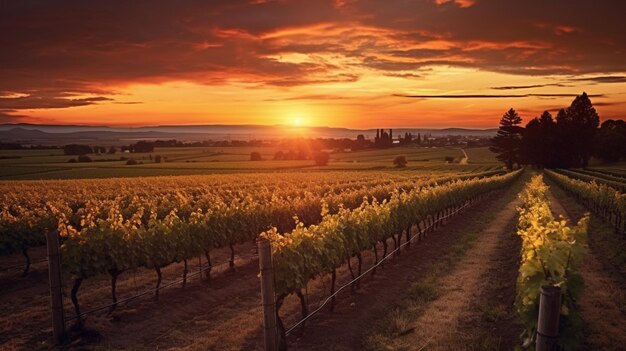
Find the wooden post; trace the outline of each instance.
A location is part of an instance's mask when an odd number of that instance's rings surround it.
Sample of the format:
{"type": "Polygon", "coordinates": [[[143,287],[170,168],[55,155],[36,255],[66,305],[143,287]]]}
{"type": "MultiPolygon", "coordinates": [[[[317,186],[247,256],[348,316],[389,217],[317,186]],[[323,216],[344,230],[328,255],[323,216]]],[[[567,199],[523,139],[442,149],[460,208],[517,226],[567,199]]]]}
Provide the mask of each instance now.
{"type": "Polygon", "coordinates": [[[278,350],[278,338],[277,321],[276,306],[274,286],[274,277],[272,261],[271,244],[269,240],[265,239],[259,239],[258,245],[261,280],[261,291],[264,317],[263,321],[264,331],[264,342],[266,351],[274,351],[278,350]]]}
{"type": "Polygon", "coordinates": [[[47,246],[48,265],[50,289],[52,315],[53,333],[53,338],[56,345],[61,344],[65,336],[64,312],[63,307],[61,268],[61,259],[59,251],[59,239],[56,231],[51,231],[46,234],[47,246]]]}
{"type": "Polygon", "coordinates": [[[542,286],[540,293],[540,299],[536,344],[536,351],[551,351],[556,350],[558,340],[559,324],[561,305],[561,290],[559,287],[551,286],[542,286]]]}

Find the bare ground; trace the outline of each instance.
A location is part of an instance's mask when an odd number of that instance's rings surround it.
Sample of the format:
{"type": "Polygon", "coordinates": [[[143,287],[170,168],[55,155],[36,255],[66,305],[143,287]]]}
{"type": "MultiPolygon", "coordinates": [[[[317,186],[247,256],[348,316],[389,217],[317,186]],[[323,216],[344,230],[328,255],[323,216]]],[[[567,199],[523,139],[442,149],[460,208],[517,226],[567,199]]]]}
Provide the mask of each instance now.
{"type": "MultiPolygon", "coordinates": [[[[584,349],[595,350],[626,350],[626,301],[625,290],[626,284],[621,276],[610,269],[606,269],[596,255],[600,254],[592,248],[588,250],[579,267],[584,283],[584,291],[578,303],[580,308],[584,324],[583,328],[585,341],[584,349]]],[[[576,204],[563,192],[553,184],[549,196],[554,213],[572,221],[577,221],[583,214],[584,210],[580,205],[576,204]],[[566,208],[562,204],[567,204],[566,208]]],[[[591,238],[594,234],[594,226],[591,225],[589,234],[591,238]]]]}
{"type": "MultiPolygon", "coordinates": [[[[114,349],[257,350],[262,348],[261,314],[257,259],[247,257],[255,250],[250,244],[237,247],[237,252],[244,257],[237,260],[237,270],[231,273],[224,264],[209,282],[198,277],[191,278],[186,288],[174,287],[162,291],[160,300],[156,303],[151,297],[138,299],[120,307],[111,315],[101,312],[88,317],[82,332],[72,332],[72,340],[66,349],[114,349]]],[[[364,279],[359,290],[352,293],[348,290],[338,296],[335,313],[326,310],[309,322],[301,335],[292,335],[288,340],[290,349],[361,350],[363,336],[403,295],[412,282],[423,276],[451,250],[457,250],[465,233],[474,223],[478,214],[501,211],[497,200],[512,191],[510,189],[497,192],[470,207],[424,239],[378,270],[375,277],[364,279]]],[[[0,323],[2,349],[49,349],[50,324],[47,273],[44,265],[25,278],[19,278],[17,272],[3,273],[0,277],[3,287],[11,285],[11,289],[3,290],[0,305],[3,317],[0,323]]],[[[84,310],[108,303],[110,291],[108,276],[103,276],[85,281],[79,295],[84,310]]],[[[118,283],[119,299],[154,286],[155,276],[152,270],[141,269],[134,272],[125,272],[118,283]]],[[[329,289],[329,277],[322,277],[309,284],[307,296],[312,307],[326,295],[329,289]]],[[[297,298],[289,296],[280,312],[286,325],[290,325],[300,318],[300,305],[297,298]]],[[[494,239],[476,245],[475,254],[481,254],[483,244],[488,246],[492,255],[497,255],[497,235],[486,232],[482,236],[494,239]]],[[[164,269],[164,284],[181,276],[182,264],[175,264],[164,269]]],[[[481,266],[472,272],[458,273],[459,277],[475,283],[487,267],[481,266]]],[[[227,262],[228,250],[217,250],[213,254],[214,262],[227,262]]],[[[351,279],[347,267],[338,270],[338,285],[351,279]]],[[[364,258],[364,269],[373,264],[373,253],[365,253],[364,258]]],[[[71,315],[72,307],[68,300],[66,304],[67,314],[71,315]]],[[[70,282],[66,280],[66,295],[69,295],[70,282]]],[[[192,261],[189,266],[194,269],[198,264],[192,261]]],[[[480,264],[481,259],[473,259],[475,263],[480,264]]],[[[450,315],[461,314],[450,310],[450,315]]],[[[499,226],[506,226],[506,220],[499,226]]]]}
{"type": "MultiPolygon", "coordinates": [[[[489,268],[498,267],[502,264],[502,255],[512,257],[519,256],[519,250],[506,253],[499,252],[499,248],[504,247],[503,241],[514,241],[511,230],[517,214],[516,209],[520,202],[516,199],[505,206],[478,238],[472,248],[462,257],[455,270],[441,279],[438,284],[439,298],[430,303],[415,323],[419,327],[411,337],[409,343],[416,345],[425,345],[424,350],[445,350],[473,348],[476,342],[473,328],[467,328],[470,321],[480,321],[484,313],[484,308],[492,309],[499,308],[498,313],[511,320],[515,317],[512,312],[512,301],[508,301],[504,305],[501,301],[481,301],[481,295],[488,295],[493,293],[492,289],[501,288],[495,284],[498,272],[489,268]],[[483,303],[491,303],[493,306],[484,306],[483,303]]],[[[500,337],[494,341],[494,348],[499,349],[501,344],[500,337]]],[[[512,279],[508,285],[515,287],[515,276],[507,275],[512,279]]],[[[483,336],[489,335],[487,331],[481,331],[483,336]]]]}
{"type": "MultiPolygon", "coordinates": [[[[395,316],[394,306],[403,307],[402,299],[415,288],[414,283],[424,279],[430,279],[434,266],[441,265],[450,269],[436,270],[436,299],[425,308],[417,321],[408,323],[392,345],[388,342],[384,349],[467,349],[465,330],[460,328],[460,320],[473,318],[472,313],[479,313],[471,304],[491,282],[494,276],[488,277],[488,267],[498,254],[518,256],[519,250],[507,253],[500,252],[498,248],[507,232],[515,216],[515,201],[511,202],[520,187],[511,187],[492,196],[464,215],[452,220],[450,224],[409,252],[395,262],[391,272],[386,271],[383,276],[367,284],[359,294],[345,297],[334,314],[325,315],[308,327],[302,338],[290,343],[294,349],[318,350],[361,350],[365,348],[376,348],[364,342],[364,334],[390,314],[392,319],[399,319],[402,323],[402,316],[395,316]],[[485,230],[481,230],[474,244],[466,235],[476,229],[476,220],[484,217],[480,214],[488,214],[495,217],[485,230]],[[461,255],[461,261],[454,261],[461,255]]],[[[512,299],[506,307],[507,321],[501,323],[500,331],[506,340],[506,346],[516,343],[518,330],[512,321],[512,299]]],[[[509,288],[515,285],[515,274],[509,275],[509,288]]],[[[514,263],[513,270],[518,268],[514,263]]]]}

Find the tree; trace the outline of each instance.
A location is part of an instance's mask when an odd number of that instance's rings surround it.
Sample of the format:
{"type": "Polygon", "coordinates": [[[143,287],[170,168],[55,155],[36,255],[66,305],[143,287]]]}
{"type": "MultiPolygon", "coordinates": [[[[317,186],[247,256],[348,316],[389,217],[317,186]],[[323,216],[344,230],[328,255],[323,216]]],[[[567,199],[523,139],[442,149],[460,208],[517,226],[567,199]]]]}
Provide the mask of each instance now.
{"type": "Polygon", "coordinates": [[[253,161],[261,161],[262,159],[262,157],[260,153],[258,152],[251,152],[250,156],[250,160],[253,161]]]}
{"type": "Polygon", "coordinates": [[[87,145],[73,144],[69,144],[64,147],[64,154],[67,155],[84,155],[89,154],[93,152],[91,147],[87,145]]]}
{"type": "Polygon", "coordinates": [[[496,136],[491,139],[492,146],[489,149],[496,154],[496,158],[504,163],[509,170],[513,168],[514,164],[520,162],[520,151],[523,128],[519,126],[522,122],[521,118],[513,108],[512,108],[504,114],[500,121],[500,126],[496,136]]]}
{"type": "Polygon", "coordinates": [[[557,144],[556,133],[556,125],[551,115],[548,111],[544,111],[540,117],[532,119],[528,123],[524,129],[520,150],[521,160],[524,164],[528,164],[533,165],[539,168],[548,167],[554,167],[558,161],[556,157],[557,144]]]}
{"type": "Polygon", "coordinates": [[[562,147],[561,154],[566,161],[564,166],[575,167],[586,167],[593,150],[593,146],[594,136],[599,125],[599,117],[587,94],[584,91],[583,94],[575,98],[568,109],[560,111],[557,117],[557,125],[559,129],[560,142],[562,147]]]}
{"type": "Polygon", "coordinates": [[[279,150],[279,151],[276,152],[274,156],[274,160],[283,160],[285,155],[284,152],[279,150]]]}
{"type": "Polygon", "coordinates": [[[79,155],[77,159],[79,163],[80,162],[92,162],[92,160],[89,156],[85,155],[79,155]]]}
{"type": "Polygon", "coordinates": [[[313,158],[317,166],[323,166],[327,165],[330,159],[330,157],[329,153],[325,152],[318,152],[314,154],[313,158]]]}
{"type": "Polygon", "coordinates": [[[108,153],[111,154],[115,154],[117,151],[117,149],[113,146],[112,145],[109,149],[108,153]]]}
{"type": "Polygon", "coordinates": [[[399,155],[394,158],[393,163],[396,168],[405,168],[408,162],[405,156],[399,155]]]}
{"type": "Polygon", "coordinates": [[[160,155],[156,155],[154,158],[154,162],[157,163],[161,163],[162,161],[162,156],[160,155]]]}
{"type": "Polygon", "coordinates": [[[626,157],[626,123],[622,120],[608,120],[603,122],[595,137],[594,148],[594,154],[603,160],[609,162],[614,162],[626,157]]]}

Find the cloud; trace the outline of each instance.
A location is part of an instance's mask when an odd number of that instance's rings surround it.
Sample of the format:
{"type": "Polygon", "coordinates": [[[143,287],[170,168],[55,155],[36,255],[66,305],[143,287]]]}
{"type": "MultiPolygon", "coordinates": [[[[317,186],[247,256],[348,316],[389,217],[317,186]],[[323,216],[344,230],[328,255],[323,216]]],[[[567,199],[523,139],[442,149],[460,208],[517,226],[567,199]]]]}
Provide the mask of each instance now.
{"type": "MultiPolygon", "coordinates": [[[[400,97],[410,98],[433,99],[488,99],[511,98],[517,98],[536,97],[543,98],[566,97],[575,97],[579,95],[575,94],[564,94],[555,93],[551,94],[459,94],[449,95],[445,94],[437,95],[420,95],[398,94],[393,94],[393,96],[400,97]]],[[[591,97],[604,97],[604,94],[598,94],[596,95],[588,95],[591,97]]]]}
{"type": "Polygon", "coordinates": [[[529,89],[535,88],[550,87],[563,87],[568,86],[560,83],[559,83],[550,83],[546,84],[538,84],[528,85],[508,86],[504,86],[492,87],[489,89],[498,90],[508,90],[529,89]]]}
{"type": "Polygon", "coordinates": [[[50,109],[74,107],[90,105],[105,101],[112,101],[112,99],[100,96],[83,98],[65,98],[51,95],[35,94],[36,95],[31,95],[16,97],[0,97],[0,109],[8,110],[41,109],[50,109]]]}
{"type": "Polygon", "coordinates": [[[306,100],[344,100],[349,98],[345,96],[336,95],[318,94],[312,95],[299,95],[290,97],[280,98],[265,99],[264,101],[285,101],[306,100]]]}
{"type": "MultiPolygon", "coordinates": [[[[232,80],[282,87],[327,83],[347,83],[359,81],[364,71],[395,77],[416,78],[433,65],[468,67],[489,71],[526,75],[608,75],[573,80],[586,82],[609,83],[625,82],[626,77],[615,75],[626,71],[626,43],[623,39],[626,27],[621,15],[626,11],[626,1],[606,1],[595,3],[591,12],[587,1],[578,0],[561,2],[498,0],[402,0],[374,1],[303,0],[281,1],[234,0],[190,1],[183,6],[173,0],[155,2],[110,0],[106,2],[4,2],[0,14],[0,42],[4,50],[0,58],[0,90],[28,94],[29,98],[0,100],[0,107],[13,109],[74,107],[102,102],[96,98],[71,99],[68,94],[94,95],[102,99],[112,99],[116,90],[132,84],[183,81],[209,85],[229,84],[232,80]]],[[[493,87],[497,90],[526,89],[557,85],[493,87]]]]}
{"type": "Polygon", "coordinates": [[[626,76],[596,76],[594,77],[570,78],[571,81],[592,82],[595,83],[626,83],[626,76]]]}
{"type": "Polygon", "coordinates": [[[16,110],[4,109],[0,109],[0,123],[18,123],[26,118],[27,118],[27,116],[19,114],[15,114],[18,112],[16,110]]]}

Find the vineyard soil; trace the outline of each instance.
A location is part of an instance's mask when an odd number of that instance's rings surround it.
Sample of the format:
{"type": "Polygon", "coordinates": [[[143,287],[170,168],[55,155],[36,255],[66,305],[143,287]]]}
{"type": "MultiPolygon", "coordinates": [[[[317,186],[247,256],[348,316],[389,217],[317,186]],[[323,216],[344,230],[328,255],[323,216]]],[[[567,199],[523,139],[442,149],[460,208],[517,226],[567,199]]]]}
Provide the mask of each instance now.
{"type": "MultiPolygon", "coordinates": [[[[592,245],[580,265],[580,272],[583,278],[585,289],[579,303],[583,320],[583,329],[585,341],[585,349],[596,350],[622,350],[626,342],[626,281],[614,271],[603,265],[592,245]]],[[[553,211],[572,221],[580,217],[585,209],[568,199],[567,195],[559,189],[553,189],[550,195],[553,211]],[[555,192],[559,197],[554,196],[555,192]]],[[[594,226],[592,225],[589,233],[590,237],[594,235],[594,226]]],[[[594,241],[590,238],[590,243],[594,241]]]]}
{"type": "MultiPolygon", "coordinates": [[[[481,349],[511,349],[517,344],[520,327],[516,323],[512,308],[518,261],[511,252],[519,252],[519,241],[514,234],[514,225],[516,217],[516,206],[520,203],[516,196],[524,181],[520,179],[503,193],[496,195],[497,200],[492,200],[475,211],[474,223],[460,229],[465,232],[462,239],[433,266],[430,276],[417,278],[417,283],[405,292],[406,298],[378,329],[366,339],[368,349],[382,350],[389,346],[399,350],[408,350],[422,347],[426,350],[481,349]],[[425,283],[430,284],[436,293],[432,299],[415,298],[416,286],[423,290],[425,283]],[[403,320],[406,329],[411,331],[397,330],[398,319],[403,320]]],[[[459,229],[454,225],[445,230],[446,236],[459,229]]]]}

